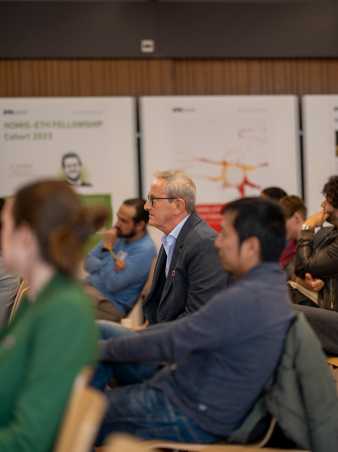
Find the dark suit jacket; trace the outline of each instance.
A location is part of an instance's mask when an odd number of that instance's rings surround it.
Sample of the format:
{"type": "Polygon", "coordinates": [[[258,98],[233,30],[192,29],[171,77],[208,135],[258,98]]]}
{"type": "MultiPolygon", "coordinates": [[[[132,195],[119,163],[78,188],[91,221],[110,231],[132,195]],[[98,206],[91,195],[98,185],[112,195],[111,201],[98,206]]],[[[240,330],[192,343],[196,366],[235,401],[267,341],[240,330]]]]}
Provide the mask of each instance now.
{"type": "Polygon", "coordinates": [[[163,245],[160,250],[155,268],[152,286],[143,308],[145,317],[151,324],[173,320],[195,311],[210,300],[215,294],[228,285],[229,278],[221,266],[214,244],[216,233],[199,217],[194,212],[185,223],[177,239],[167,279],[165,276],[165,269],[166,255],[163,245]]]}

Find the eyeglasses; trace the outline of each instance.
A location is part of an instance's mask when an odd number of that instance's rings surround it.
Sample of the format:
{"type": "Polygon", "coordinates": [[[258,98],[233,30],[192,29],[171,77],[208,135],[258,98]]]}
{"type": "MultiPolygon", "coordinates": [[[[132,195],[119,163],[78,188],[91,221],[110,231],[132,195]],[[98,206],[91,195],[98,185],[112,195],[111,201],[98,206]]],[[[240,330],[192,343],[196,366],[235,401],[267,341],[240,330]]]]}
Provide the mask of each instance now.
{"type": "Polygon", "coordinates": [[[171,200],[178,199],[175,197],[157,197],[150,195],[148,195],[147,198],[147,203],[148,201],[153,208],[154,204],[154,201],[159,200],[171,200]]]}

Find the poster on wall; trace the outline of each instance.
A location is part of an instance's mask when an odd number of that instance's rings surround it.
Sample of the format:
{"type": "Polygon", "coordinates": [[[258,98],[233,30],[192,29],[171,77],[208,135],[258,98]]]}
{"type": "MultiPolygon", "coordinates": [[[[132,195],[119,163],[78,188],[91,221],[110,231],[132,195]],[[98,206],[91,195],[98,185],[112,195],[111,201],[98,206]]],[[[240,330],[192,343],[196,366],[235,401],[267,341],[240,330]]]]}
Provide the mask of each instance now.
{"type": "Polygon", "coordinates": [[[330,176],[338,173],[338,95],[333,95],[319,96],[311,95],[303,97],[302,102],[304,133],[304,165],[305,187],[305,196],[309,214],[318,211],[323,200],[322,190],[324,185],[330,176]]]}
{"type": "Polygon", "coordinates": [[[86,97],[82,98],[68,97],[70,98],[0,98],[1,121],[0,126],[1,163],[0,170],[0,197],[10,196],[21,185],[40,178],[54,177],[66,180],[88,203],[100,201],[106,205],[112,206],[115,213],[123,199],[137,195],[137,174],[135,140],[135,107],[133,98],[86,97]]]}
{"type": "Polygon", "coordinates": [[[146,193],[156,170],[177,169],[186,171],[193,179],[197,186],[197,212],[217,230],[220,220],[220,207],[225,203],[239,197],[259,195],[262,189],[271,185],[283,187],[288,193],[299,195],[301,189],[298,126],[298,111],[297,98],[293,96],[178,96],[174,97],[143,97],[140,104],[143,145],[143,179],[146,193]]]}

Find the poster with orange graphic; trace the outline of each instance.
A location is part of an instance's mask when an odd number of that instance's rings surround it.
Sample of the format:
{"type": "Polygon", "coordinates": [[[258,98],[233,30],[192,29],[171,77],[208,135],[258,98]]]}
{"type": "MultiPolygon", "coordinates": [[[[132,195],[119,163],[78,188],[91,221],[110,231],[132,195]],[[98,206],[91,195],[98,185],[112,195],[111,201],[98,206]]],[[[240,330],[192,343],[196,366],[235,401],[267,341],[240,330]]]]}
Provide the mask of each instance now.
{"type": "Polygon", "coordinates": [[[213,227],[218,228],[220,219],[219,210],[223,204],[239,197],[259,195],[263,188],[273,185],[282,187],[289,193],[300,195],[301,187],[298,111],[297,97],[293,96],[170,96],[166,97],[142,97],[140,104],[141,130],[143,142],[143,179],[146,192],[156,171],[166,169],[178,169],[186,171],[193,179],[197,186],[197,210],[213,227]]]}

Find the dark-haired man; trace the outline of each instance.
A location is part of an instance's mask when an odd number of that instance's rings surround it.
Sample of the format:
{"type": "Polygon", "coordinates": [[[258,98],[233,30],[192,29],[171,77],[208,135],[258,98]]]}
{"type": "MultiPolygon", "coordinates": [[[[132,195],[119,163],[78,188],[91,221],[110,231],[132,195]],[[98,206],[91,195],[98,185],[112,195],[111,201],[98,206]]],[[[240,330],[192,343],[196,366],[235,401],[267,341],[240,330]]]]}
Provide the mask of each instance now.
{"type": "Polygon", "coordinates": [[[332,176],[324,186],[323,191],[325,198],[321,206],[321,210],[309,217],[303,224],[297,248],[295,268],[295,272],[297,276],[304,280],[304,285],[313,292],[313,296],[317,295],[316,302],[322,308],[338,311],[338,176],[332,176]],[[330,223],[333,227],[322,227],[325,221],[330,223]],[[315,228],[320,228],[317,232],[315,228]]]}
{"type": "Polygon", "coordinates": [[[115,337],[101,343],[101,358],[113,362],[164,362],[169,363],[152,378],[140,384],[133,384],[106,392],[109,406],[98,440],[99,445],[110,432],[129,432],[143,438],[155,438],[182,441],[209,443],[228,436],[239,427],[259,396],[272,375],[280,359],[284,340],[292,317],[285,278],[278,261],[285,244],[285,222],[283,213],[277,204],[260,198],[244,198],[230,203],[225,207],[222,229],[215,242],[224,270],[234,275],[235,281],[233,285],[222,290],[196,312],[175,321],[151,326],[135,335],[115,337]]]}
{"type": "Polygon", "coordinates": [[[261,191],[261,196],[278,202],[284,197],[288,195],[287,194],[284,189],[281,188],[276,186],[269,186],[271,187],[267,187],[261,191]]]}
{"type": "Polygon", "coordinates": [[[97,319],[118,321],[127,315],[134,305],[147,278],[156,250],[155,246],[147,231],[148,213],[144,208],[145,200],[136,198],[124,201],[117,213],[117,223],[103,234],[103,240],[90,252],[85,261],[85,269],[89,274],[87,280],[86,291],[95,302],[97,319]]]}

